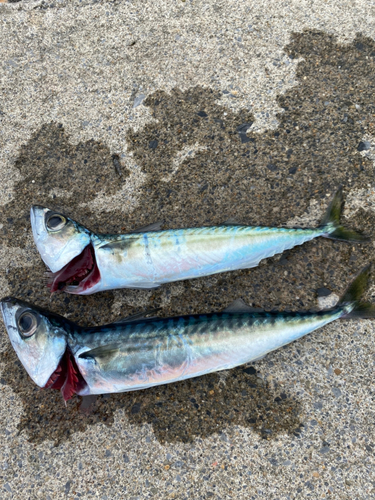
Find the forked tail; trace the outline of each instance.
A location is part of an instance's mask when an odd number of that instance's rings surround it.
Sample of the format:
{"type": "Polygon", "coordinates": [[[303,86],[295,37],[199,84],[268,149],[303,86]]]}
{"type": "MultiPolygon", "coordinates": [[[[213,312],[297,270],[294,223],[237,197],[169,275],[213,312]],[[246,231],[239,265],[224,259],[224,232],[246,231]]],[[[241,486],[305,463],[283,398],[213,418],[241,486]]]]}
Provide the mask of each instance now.
{"type": "Polygon", "coordinates": [[[369,241],[367,237],[355,231],[346,228],[340,224],[340,218],[342,213],[343,201],[342,188],[340,187],[337,191],[325,214],[320,226],[326,232],[322,236],[332,239],[345,241],[360,242],[364,242],[369,241]]]}
{"type": "Polygon", "coordinates": [[[342,319],[349,319],[353,318],[364,319],[375,318],[375,305],[367,302],[362,302],[360,299],[363,294],[367,289],[370,272],[370,265],[363,269],[351,284],[339,301],[338,306],[343,308],[345,312],[341,318],[342,319]]]}

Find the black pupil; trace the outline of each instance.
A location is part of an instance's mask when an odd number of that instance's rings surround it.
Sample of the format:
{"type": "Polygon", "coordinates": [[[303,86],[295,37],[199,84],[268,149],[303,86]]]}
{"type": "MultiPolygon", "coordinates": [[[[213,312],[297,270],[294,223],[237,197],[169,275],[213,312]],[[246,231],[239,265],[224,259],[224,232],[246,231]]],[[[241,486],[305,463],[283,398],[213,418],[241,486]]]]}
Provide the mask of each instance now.
{"type": "Polygon", "coordinates": [[[48,225],[51,229],[55,229],[56,228],[61,224],[62,220],[60,216],[52,216],[48,221],[48,225]]]}
{"type": "Polygon", "coordinates": [[[23,331],[26,332],[30,330],[32,326],[33,322],[33,318],[28,314],[24,315],[20,318],[20,326],[23,331]]]}

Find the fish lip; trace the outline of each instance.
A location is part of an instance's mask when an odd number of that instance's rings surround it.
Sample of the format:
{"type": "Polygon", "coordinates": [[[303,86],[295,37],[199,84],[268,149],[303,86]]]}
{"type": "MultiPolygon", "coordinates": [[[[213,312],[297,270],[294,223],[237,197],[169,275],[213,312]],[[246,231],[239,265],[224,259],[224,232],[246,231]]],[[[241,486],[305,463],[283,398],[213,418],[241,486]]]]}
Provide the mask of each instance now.
{"type": "Polygon", "coordinates": [[[10,296],[6,296],[0,300],[0,303],[1,311],[4,312],[7,305],[8,304],[14,301],[14,298],[10,296]]]}
{"type": "Polygon", "coordinates": [[[16,304],[17,299],[14,299],[16,298],[9,296],[5,296],[7,297],[2,298],[0,302],[0,306],[2,315],[4,320],[4,323],[7,330],[8,328],[8,326],[5,321],[7,313],[10,307],[11,306],[16,304]]]}
{"type": "Polygon", "coordinates": [[[8,326],[6,322],[6,312],[7,306],[5,301],[3,304],[3,299],[0,304],[1,313],[3,318],[5,328],[8,332],[8,326]]]}
{"type": "MultiPolygon", "coordinates": [[[[36,226],[35,221],[35,216],[34,209],[37,207],[33,205],[32,207],[31,205],[30,212],[30,220],[31,226],[32,228],[36,226]]],[[[39,237],[39,234],[38,235],[39,237]]]]}
{"type": "Polygon", "coordinates": [[[30,221],[34,238],[40,236],[40,233],[37,232],[37,219],[39,218],[43,218],[43,226],[44,224],[44,219],[45,211],[50,209],[46,207],[39,205],[32,205],[30,209],[30,221]],[[37,214],[37,211],[40,211],[44,214],[37,214]]]}
{"type": "Polygon", "coordinates": [[[1,300],[0,306],[2,315],[2,317],[6,332],[14,349],[14,342],[17,342],[17,337],[16,337],[18,330],[16,324],[14,308],[16,304],[14,298],[10,297],[6,297],[1,300]]]}

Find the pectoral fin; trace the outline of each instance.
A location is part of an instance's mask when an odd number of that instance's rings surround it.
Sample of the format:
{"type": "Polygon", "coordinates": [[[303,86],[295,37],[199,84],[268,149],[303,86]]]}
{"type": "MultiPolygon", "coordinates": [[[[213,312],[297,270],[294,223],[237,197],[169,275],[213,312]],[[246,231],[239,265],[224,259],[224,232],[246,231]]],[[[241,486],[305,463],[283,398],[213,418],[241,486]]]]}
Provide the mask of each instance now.
{"type": "Polygon", "coordinates": [[[109,345],[104,345],[85,352],[81,354],[79,354],[79,358],[84,359],[104,360],[107,361],[117,355],[120,351],[118,344],[107,344],[109,345]]]}

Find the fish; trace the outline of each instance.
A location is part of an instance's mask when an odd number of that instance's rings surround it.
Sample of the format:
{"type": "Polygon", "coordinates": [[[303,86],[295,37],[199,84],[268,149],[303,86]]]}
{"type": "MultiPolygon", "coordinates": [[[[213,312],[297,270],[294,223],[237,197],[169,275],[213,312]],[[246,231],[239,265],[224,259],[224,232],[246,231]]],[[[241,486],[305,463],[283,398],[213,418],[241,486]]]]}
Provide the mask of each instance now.
{"type": "Polygon", "coordinates": [[[75,394],[82,396],[134,391],[179,381],[237,367],[261,358],[270,352],[299,339],[309,333],[339,319],[375,318],[375,305],[360,300],[367,287],[370,273],[368,265],[352,282],[335,307],[315,312],[256,312],[243,302],[237,301],[222,312],[165,318],[132,316],[104,326],[82,327],[61,316],[12,297],[4,298],[0,303],[3,319],[11,343],[20,361],[33,381],[40,387],[60,390],[65,402],[75,394]]]}
{"type": "Polygon", "coordinates": [[[43,261],[49,269],[47,281],[51,292],[64,291],[71,294],[86,295],[105,290],[125,288],[154,288],[166,283],[207,276],[228,271],[256,267],[260,261],[318,237],[322,237],[339,240],[361,242],[368,241],[365,236],[339,225],[343,202],[342,190],[338,189],[319,227],[315,228],[280,228],[254,227],[243,225],[226,225],[207,227],[162,230],[158,223],[122,235],[96,234],[63,214],[38,205],[32,206],[30,216],[34,241],[43,261]]]}

